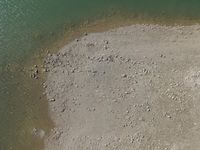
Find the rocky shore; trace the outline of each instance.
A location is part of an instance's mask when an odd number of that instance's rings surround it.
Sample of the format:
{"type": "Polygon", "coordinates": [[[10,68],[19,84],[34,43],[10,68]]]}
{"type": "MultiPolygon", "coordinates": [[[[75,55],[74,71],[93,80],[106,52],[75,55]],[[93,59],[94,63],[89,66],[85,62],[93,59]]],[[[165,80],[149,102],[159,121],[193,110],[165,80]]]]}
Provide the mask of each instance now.
{"type": "Polygon", "coordinates": [[[123,27],[105,32],[101,33],[94,33],[86,34],[82,37],[75,40],[61,49],[57,54],[49,54],[45,63],[47,71],[48,70],[45,88],[47,97],[49,101],[49,111],[56,126],[45,140],[45,149],[48,150],[198,150],[200,146],[200,78],[200,25],[186,26],[172,26],[174,27],[155,25],[131,25],[133,26],[123,27]]]}

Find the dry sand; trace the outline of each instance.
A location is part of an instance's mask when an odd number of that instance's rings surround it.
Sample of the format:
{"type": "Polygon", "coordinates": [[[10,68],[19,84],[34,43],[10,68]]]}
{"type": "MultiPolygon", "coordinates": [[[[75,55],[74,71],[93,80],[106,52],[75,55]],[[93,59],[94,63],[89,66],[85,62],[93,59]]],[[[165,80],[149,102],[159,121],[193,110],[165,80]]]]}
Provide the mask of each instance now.
{"type": "Polygon", "coordinates": [[[132,26],[115,29],[102,33],[93,33],[82,37],[74,41],[67,45],[56,54],[49,55],[46,61],[47,72],[46,92],[49,102],[49,109],[56,126],[45,140],[45,150],[200,150],[200,25],[186,26],[177,26],[171,27],[156,25],[132,25],[132,26]]]}

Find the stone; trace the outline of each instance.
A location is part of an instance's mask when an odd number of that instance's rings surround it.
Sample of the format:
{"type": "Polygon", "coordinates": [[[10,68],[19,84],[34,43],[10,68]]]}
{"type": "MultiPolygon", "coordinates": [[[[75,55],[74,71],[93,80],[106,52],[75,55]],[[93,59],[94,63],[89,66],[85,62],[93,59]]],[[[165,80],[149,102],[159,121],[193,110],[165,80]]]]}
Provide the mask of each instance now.
{"type": "Polygon", "coordinates": [[[121,76],[122,78],[126,78],[128,76],[126,74],[122,74],[121,76]]]}
{"type": "Polygon", "coordinates": [[[109,41],[107,40],[105,40],[105,44],[109,44],[109,41]]]}
{"type": "Polygon", "coordinates": [[[53,98],[48,101],[52,102],[55,102],[56,100],[53,98]]]}

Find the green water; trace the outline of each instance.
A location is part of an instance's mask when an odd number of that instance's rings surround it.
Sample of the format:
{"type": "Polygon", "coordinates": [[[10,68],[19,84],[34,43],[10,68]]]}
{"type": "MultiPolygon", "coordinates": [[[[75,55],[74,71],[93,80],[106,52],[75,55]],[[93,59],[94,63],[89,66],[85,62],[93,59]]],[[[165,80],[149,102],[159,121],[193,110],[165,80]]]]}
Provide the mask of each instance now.
{"type": "Polygon", "coordinates": [[[34,54],[41,52],[39,50],[46,47],[67,31],[69,27],[79,24],[87,20],[94,20],[109,16],[123,15],[127,17],[131,17],[139,14],[150,17],[177,18],[200,19],[200,0],[116,0],[0,0],[0,150],[6,150],[10,149],[17,150],[37,150],[41,142],[31,136],[31,131],[34,126],[46,130],[52,127],[52,123],[48,116],[47,105],[42,94],[42,89],[39,88],[40,82],[32,81],[29,76],[25,67],[34,54]]]}

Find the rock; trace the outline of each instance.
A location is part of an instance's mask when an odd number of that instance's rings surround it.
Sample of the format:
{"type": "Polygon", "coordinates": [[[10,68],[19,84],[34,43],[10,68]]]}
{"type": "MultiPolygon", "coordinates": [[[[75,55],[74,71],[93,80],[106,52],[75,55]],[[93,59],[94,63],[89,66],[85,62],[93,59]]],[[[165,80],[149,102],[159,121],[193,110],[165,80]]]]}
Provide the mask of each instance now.
{"type": "Polygon", "coordinates": [[[109,55],[106,59],[107,62],[114,62],[114,57],[111,55],[109,55]]]}
{"type": "Polygon", "coordinates": [[[43,88],[47,88],[47,85],[43,85],[43,88]]]}
{"type": "Polygon", "coordinates": [[[106,44],[104,47],[105,51],[106,50],[109,48],[106,44]]]}
{"type": "Polygon", "coordinates": [[[76,69],[74,68],[72,68],[71,73],[74,73],[76,69]]]}
{"type": "Polygon", "coordinates": [[[55,102],[56,100],[53,98],[48,101],[52,102],[55,102]]]}
{"type": "Polygon", "coordinates": [[[61,110],[60,110],[62,113],[65,112],[66,108],[65,104],[64,106],[63,104],[61,107],[61,110]]]}
{"type": "Polygon", "coordinates": [[[166,111],[165,116],[170,119],[173,117],[168,113],[166,111]]]}
{"type": "Polygon", "coordinates": [[[37,69],[35,69],[34,73],[37,74],[39,73],[39,70],[37,69]]]}
{"type": "Polygon", "coordinates": [[[84,36],[87,36],[89,34],[86,32],[85,31],[84,36]]]}
{"type": "MultiPolygon", "coordinates": [[[[166,58],[166,56],[162,54],[159,56],[162,58],[166,58]]],[[[173,42],[174,42],[174,41],[173,40],[173,42]]]]}
{"type": "Polygon", "coordinates": [[[126,95],[131,93],[128,91],[125,92],[126,95]]]}
{"type": "Polygon", "coordinates": [[[95,46],[95,44],[93,43],[88,43],[85,45],[89,48],[91,48],[95,46]]]}
{"type": "Polygon", "coordinates": [[[126,78],[128,76],[126,74],[122,74],[121,76],[122,78],[126,78]]]}
{"type": "Polygon", "coordinates": [[[106,43],[104,44],[109,44],[109,41],[107,40],[103,41],[106,43]]]}
{"type": "Polygon", "coordinates": [[[37,73],[32,73],[31,76],[31,78],[38,79],[37,73]]]}
{"type": "Polygon", "coordinates": [[[145,111],[150,112],[151,111],[150,108],[146,108],[148,109],[145,111]]]}
{"type": "Polygon", "coordinates": [[[42,71],[46,72],[50,71],[46,68],[42,71]]]}

